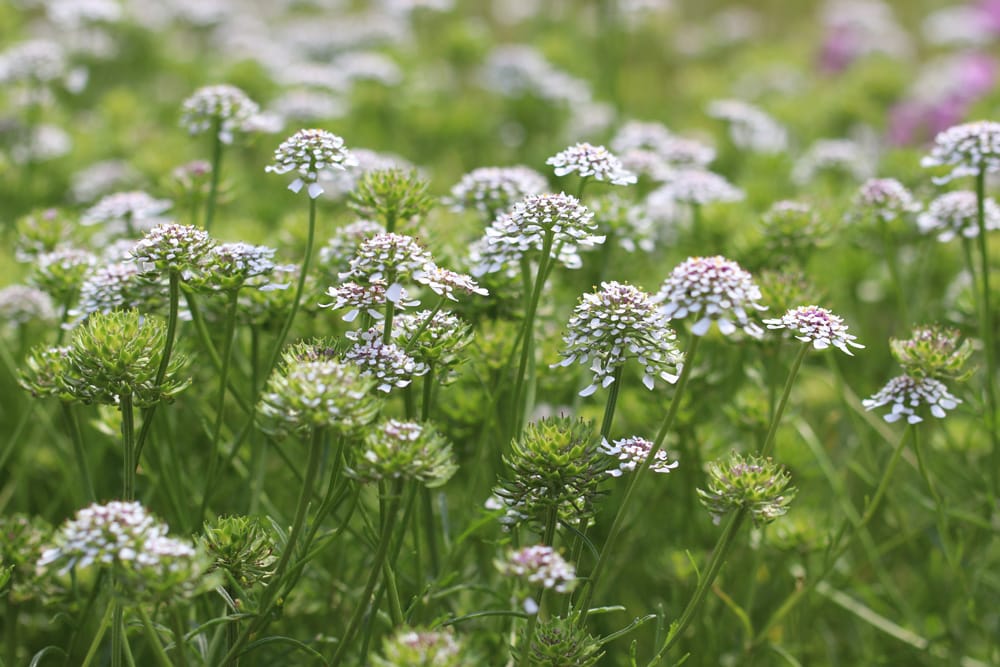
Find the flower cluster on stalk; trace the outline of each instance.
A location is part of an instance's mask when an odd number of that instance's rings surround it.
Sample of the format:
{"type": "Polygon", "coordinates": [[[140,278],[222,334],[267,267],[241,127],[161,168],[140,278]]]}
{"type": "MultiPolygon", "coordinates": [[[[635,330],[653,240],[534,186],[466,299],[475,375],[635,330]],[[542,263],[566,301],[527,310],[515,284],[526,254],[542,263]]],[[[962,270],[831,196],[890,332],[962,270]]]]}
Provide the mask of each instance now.
{"type": "Polygon", "coordinates": [[[861,185],[853,199],[852,206],[856,217],[868,217],[875,216],[886,222],[890,222],[898,218],[921,211],[921,204],[916,201],[910,191],[896,179],[888,178],[873,178],[867,180],[861,185]]]}
{"type": "Polygon", "coordinates": [[[652,391],[656,377],[671,384],[676,382],[684,358],[676,347],[676,334],[667,324],[668,320],[650,295],[633,286],[616,282],[604,282],[594,293],[583,294],[569,321],[564,341],[563,360],[555,365],[568,366],[575,363],[588,364],[592,375],[591,384],[581,392],[582,397],[592,394],[600,387],[607,388],[614,382],[616,374],[628,358],[636,358],[643,367],[643,384],[652,391]]]}
{"type": "Polygon", "coordinates": [[[161,215],[172,207],[172,202],[153,198],[148,193],[141,191],[127,191],[105,196],[81,215],[80,224],[86,226],[101,225],[105,235],[118,235],[149,230],[164,220],[161,215]]]}
{"type": "MultiPolygon", "coordinates": [[[[976,238],[980,232],[978,224],[978,201],[975,192],[962,190],[945,193],[932,200],[925,211],[916,218],[918,227],[922,233],[936,233],[938,241],[945,243],[957,238],[976,238]]],[[[987,231],[994,231],[1000,229],[1000,206],[991,198],[984,198],[983,203],[984,225],[987,231]]]]}
{"type": "Polygon", "coordinates": [[[915,424],[923,421],[923,415],[928,412],[936,418],[944,418],[948,411],[955,409],[962,401],[951,394],[941,381],[931,377],[915,377],[908,375],[901,375],[892,379],[874,395],[862,401],[863,406],[868,410],[890,406],[889,412],[883,416],[884,420],[891,423],[905,418],[908,424],[915,424]]]}
{"type": "Polygon", "coordinates": [[[544,176],[529,167],[517,165],[508,167],[481,167],[463,175],[459,182],[451,188],[450,195],[447,201],[455,210],[474,210],[491,219],[500,214],[507,213],[513,204],[529,195],[536,195],[545,191],[548,185],[544,176]]]}
{"type": "Polygon", "coordinates": [[[786,470],[769,458],[746,456],[733,452],[728,461],[716,460],[707,465],[707,489],[697,489],[700,502],[709,510],[714,522],[718,524],[723,516],[731,512],[744,509],[749,512],[756,526],[765,525],[786,513],[798,489],[790,486],[791,478],[786,470]]]}
{"type": "Polygon", "coordinates": [[[454,369],[466,359],[462,352],[472,341],[471,326],[452,313],[441,311],[435,312],[422,310],[414,313],[403,314],[396,318],[392,331],[392,337],[416,360],[434,371],[437,381],[445,385],[454,378],[454,369]]]}
{"type": "Polygon", "coordinates": [[[707,115],[729,123],[729,136],[735,146],[741,149],[759,153],[772,154],[784,152],[788,146],[788,134],[786,129],[771,116],[759,108],[742,100],[730,99],[712,101],[707,108],[707,115]]]}
{"type": "Polygon", "coordinates": [[[797,307],[786,312],[781,318],[768,319],[762,320],[768,329],[786,330],[798,340],[811,344],[818,351],[832,346],[853,357],[850,347],[861,349],[865,347],[855,342],[856,336],[849,334],[842,318],[822,307],[811,305],[797,307]]]}
{"type": "Polygon", "coordinates": [[[259,112],[259,106],[248,97],[244,91],[232,85],[220,84],[199,88],[187,99],[183,102],[180,125],[193,135],[213,131],[217,132],[217,139],[225,144],[232,144],[236,133],[244,132],[252,127],[252,122],[259,112]]]}
{"type": "Polygon", "coordinates": [[[476,663],[464,642],[456,637],[450,626],[439,630],[432,630],[421,628],[404,628],[385,638],[380,654],[372,657],[372,667],[400,667],[406,665],[434,667],[460,667],[476,663]]]}
{"type": "Polygon", "coordinates": [[[937,379],[965,379],[969,374],[965,367],[973,352],[972,343],[968,340],[962,341],[960,332],[955,329],[935,325],[915,327],[909,339],[890,339],[890,349],[893,357],[908,375],[915,377],[929,377],[937,379]]]}
{"type": "Polygon", "coordinates": [[[428,369],[425,364],[416,360],[397,344],[392,342],[383,342],[380,331],[375,329],[356,335],[357,342],[343,354],[344,360],[354,364],[361,370],[362,375],[374,378],[376,382],[375,388],[388,394],[393,388],[403,388],[411,384],[413,378],[426,374],[428,369]]]}
{"type": "Polygon", "coordinates": [[[704,336],[715,321],[723,334],[728,335],[740,328],[750,336],[759,338],[763,333],[761,327],[750,319],[749,311],[767,309],[758,302],[762,297],[759,287],[754,282],[752,276],[735,262],[721,256],[689,258],[676,267],[662,285],[654,300],[662,304],[663,313],[670,320],[679,320],[691,317],[697,318],[691,330],[694,335],[704,336]]]}
{"type": "Polygon", "coordinates": [[[144,273],[161,273],[180,272],[196,266],[201,259],[212,247],[213,243],[205,231],[193,226],[174,223],[161,223],[146,233],[135,245],[129,254],[132,259],[137,262],[144,273]]]}
{"type": "Polygon", "coordinates": [[[936,135],[931,153],[922,159],[921,166],[927,168],[948,167],[952,171],[934,180],[939,183],[945,183],[957,178],[1000,171],[1000,123],[991,121],[976,121],[951,127],[936,135]]]}
{"type": "Polygon", "coordinates": [[[637,180],[636,176],[624,169],[619,159],[603,146],[597,146],[587,143],[578,143],[569,147],[546,160],[546,164],[554,167],[555,176],[564,176],[575,172],[582,178],[591,178],[617,185],[627,185],[634,184],[637,180]]]}
{"type": "MultiPolygon", "coordinates": [[[[648,459],[654,443],[638,435],[609,442],[603,439],[600,450],[604,453],[618,461],[618,467],[609,469],[607,473],[613,477],[620,477],[626,472],[633,472],[648,459]]],[[[664,474],[668,473],[679,466],[678,461],[669,462],[667,452],[661,448],[654,456],[649,468],[652,472],[664,474]]]]}
{"type": "Polygon", "coordinates": [[[323,188],[318,182],[324,172],[337,169],[342,170],[357,164],[357,159],[345,148],[343,139],[337,135],[321,129],[302,129],[281,143],[274,153],[274,164],[265,167],[265,172],[278,174],[295,173],[296,177],[287,188],[297,194],[305,186],[310,199],[315,199],[323,193],[323,188]]]}
{"type": "Polygon", "coordinates": [[[348,474],[365,482],[397,479],[414,480],[429,488],[434,488],[445,484],[457,470],[450,445],[431,425],[388,419],[367,431],[357,456],[349,465],[348,474]]]}
{"type": "Polygon", "coordinates": [[[39,573],[60,576],[93,568],[114,571],[117,580],[125,584],[130,600],[138,596],[157,599],[191,591],[198,587],[206,567],[205,559],[190,542],[167,536],[168,527],[156,520],[139,502],[113,501],[103,505],[95,504],[80,510],[57,531],[50,546],[43,551],[37,565],[39,573]]]}
{"type": "Polygon", "coordinates": [[[569,563],[552,547],[544,545],[536,545],[509,551],[503,560],[496,561],[496,566],[502,575],[518,578],[531,585],[536,585],[560,593],[569,593],[574,589],[577,581],[575,567],[569,563]]]}

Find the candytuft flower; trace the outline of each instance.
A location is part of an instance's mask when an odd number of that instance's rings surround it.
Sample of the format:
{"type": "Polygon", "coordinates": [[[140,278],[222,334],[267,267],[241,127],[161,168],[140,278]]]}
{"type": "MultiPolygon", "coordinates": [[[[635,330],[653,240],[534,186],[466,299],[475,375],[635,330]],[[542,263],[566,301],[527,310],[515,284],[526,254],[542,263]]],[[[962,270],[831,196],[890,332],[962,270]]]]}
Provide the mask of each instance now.
{"type": "Polygon", "coordinates": [[[577,581],[575,567],[569,563],[552,547],[544,545],[535,545],[516,550],[508,551],[505,558],[494,563],[502,575],[518,578],[529,584],[536,585],[560,593],[569,593],[574,589],[577,581]]]}
{"type": "Polygon", "coordinates": [[[707,108],[707,115],[725,121],[729,124],[729,136],[735,146],[742,149],[759,153],[772,154],[784,152],[788,145],[787,130],[771,116],[757,107],[741,100],[731,99],[711,101],[707,108]]]}
{"type": "Polygon", "coordinates": [[[447,201],[454,210],[475,210],[492,220],[499,214],[508,212],[513,204],[527,196],[539,194],[545,191],[548,185],[544,176],[529,167],[518,165],[507,167],[482,167],[465,174],[456,185],[452,187],[447,201]]]}
{"type": "Polygon", "coordinates": [[[556,176],[564,176],[576,171],[582,179],[591,177],[598,181],[605,181],[617,185],[628,185],[636,183],[637,179],[635,175],[625,170],[618,158],[611,153],[603,146],[595,146],[588,143],[578,143],[545,160],[547,164],[555,167],[554,172],[556,176]]]}
{"type": "Polygon", "coordinates": [[[741,201],[744,197],[744,193],[723,177],[710,171],[697,168],[684,168],[671,173],[666,183],[660,190],[679,202],[694,205],[703,205],[719,202],[732,202],[741,201]]]}
{"type": "Polygon", "coordinates": [[[253,279],[271,275],[276,269],[274,258],[276,249],[266,246],[253,245],[243,242],[216,244],[204,254],[197,269],[197,275],[194,281],[200,287],[211,290],[226,291],[239,289],[253,279]]]}
{"type": "Polygon", "coordinates": [[[140,265],[140,269],[145,272],[156,273],[180,272],[195,266],[213,244],[206,231],[193,226],[174,223],[161,223],[148,232],[135,245],[129,256],[140,265]]]}
{"type": "Polygon", "coordinates": [[[408,666],[447,667],[460,667],[471,664],[478,664],[477,660],[471,657],[465,643],[456,638],[451,627],[445,627],[440,630],[432,630],[420,628],[403,628],[384,639],[381,654],[372,657],[372,667],[401,667],[408,666]]]}
{"type": "Polygon", "coordinates": [[[130,191],[107,195],[83,213],[79,223],[84,226],[103,225],[105,234],[118,234],[127,233],[132,236],[138,232],[150,229],[163,220],[161,215],[173,205],[169,200],[159,200],[142,191],[130,191]]]}
{"type": "Polygon", "coordinates": [[[323,187],[317,182],[323,172],[333,169],[343,170],[358,163],[356,158],[345,148],[343,138],[321,129],[302,129],[281,143],[274,153],[275,164],[266,166],[264,172],[280,174],[294,172],[298,175],[287,188],[296,194],[308,183],[307,191],[310,198],[315,199],[323,193],[323,187]]]}
{"type": "Polygon", "coordinates": [[[12,285],[0,289],[0,317],[4,323],[11,323],[22,324],[34,320],[53,321],[57,319],[56,312],[52,299],[48,293],[34,287],[22,285],[12,285]]]}
{"type": "Polygon", "coordinates": [[[403,348],[394,343],[384,343],[377,331],[369,331],[361,334],[357,343],[345,352],[344,360],[357,365],[362,371],[362,375],[374,377],[376,381],[376,389],[389,394],[393,387],[402,388],[409,385],[413,378],[426,374],[428,369],[423,363],[417,361],[405,352],[403,348]]]}
{"type": "Polygon", "coordinates": [[[961,177],[1000,171],[1000,123],[989,121],[976,121],[951,127],[938,134],[935,138],[931,153],[921,160],[921,166],[926,168],[943,167],[951,167],[950,173],[934,179],[936,183],[942,184],[961,177]]]}
{"type": "Polygon", "coordinates": [[[715,524],[719,524],[723,515],[744,508],[749,511],[755,525],[759,526],[768,524],[786,513],[798,489],[790,485],[791,479],[789,473],[770,458],[745,457],[733,451],[728,461],[714,461],[707,465],[707,490],[697,489],[700,502],[709,510],[715,524]]]}
{"type": "Polygon", "coordinates": [[[259,106],[248,97],[244,91],[232,85],[222,84],[199,88],[187,99],[183,102],[180,125],[193,135],[213,131],[217,132],[218,140],[225,144],[232,144],[236,133],[243,132],[252,127],[253,121],[260,111],[259,106]]]}
{"type": "Polygon", "coordinates": [[[391,479],[415,480],[429,488],[439,487],[447,482],[458,468],[453,459],[451,447],[439,433],[429,425],[389,419],[368,430],[358,455],[347,471],[350,476],[367,482],[391,479]]]}
{"type": "Polygon", "coordinates": [[[953,410],[962,401],[949,393],[945,385],[939,380],[929,377],[917,377],[902,375],[892,379],[874,395],[862,401],[863,406],[869,411],[882,406],[891,405],[890,412],[882,417],[888,422],[892,423],[904,417],[909,424],[915,424],[924,420],[920,413],[928,411],[936,418],[944,418],[949,410],[953,410]]]}
{"type": "MultiPolygon", "coordinates": [[[[954,191],[943,194],[931,201],[926,211],[917,217],[917,225],[922,233],[937,233],[937,241],[948,242],[959,236],[966,238],[974,238],[979,236],[977,195],[971,191],[954,191]]],[[[1000,208],[992,198],[985,198],[983,202],[984,214],[984,224],[987,231],[994,231],[1000,228],[1000,208]]]]}
{"type": "MultiPolygon", "coordinates": [[[[637,436],[616,440],[611,444],[604,438],[600,447],[600,451],[618,460],[618,467],[609,469],[608,474],[614,477],[620,477],[625,472],[633,472],[648,459],[653,443],[647,439],[637,436]]],[[[666,450],[660,449],[654,456],[649,468],[652,472],[665,474],[678,467],[679,461],[669,462],[666,450]]]]}
{"type": "Polygon", "coordinates": [[[846,354],[853,356],[848,346],[863,350],[864,346],[855,342],[856,336],[849,334],[842,318],[819,306],[812,305],[797,307],[786,312],[781,318],[768,319],[762,320],[768,329],[785,329],[797,339],[810,344],[817,350],[826,349],[832,345],[846,354]]]}
{"type": "Polygon", "coordinates": [[[890,339],[890,349],[893,357],[903,368],[906,374],[915,377],[931,377],[937,379],[965,379],[968,375],[965,366],[974,351],[969,340],[961,341],[961,333],[956,329],[931,325],[915,327],[908,340],[890,339]]]}
{"type": "Polygon", "coordinates": [[[395,233],[379,233],[363,241],[350,262],[349,270],[340,275],[340,279],[369,283],[375,281],[392,281],[388,286],[386,294],[387,298],[395,303],[401,298],[402,288],[400,280],[411,277],[416,278],[421,276],[426,266],[434,266],[432,257],[414,237],[395,233]]]}
{"type": "Polygon", "coordinates": [[[700,317],[691,328],[693,335],[702,336],[707,333],[713,322],[717,322],[719,329],[726,336],[741,328],[750,336],[758,338],[764,333],[762,328],[750,320],[748,309],[767,310],[757,302],[762,298],[760,290],[754,282],[750,274],[736,263],[721,256],[689,258],[676,267],[664,282],[654,300],[663,304],[662,309],[668,319],[677,320],[692,316],[700,317]]]}
{"type": "Polygon", "coordinates": [[[423,270],[414,276],[417,282],[426,286],[439,296],[446,298],[452,301],[459,301],[455,296],[456,291],[468,295],[474,294],[485,296],[489,294],[488,290],[479,286],[477,282],[470,276],[452,271],[430,263],[424,265],[423,270]]]}
{"type": "Polygon", "coordinates": [[[899,217],[920,211],[921,205],[914,200],[910,191],[897,180],[890,178],[874,178],[866,181],[861,185],[853,200],[853,207],[855,216],[876,216],[889,223],[899,217]]]}
{"type": "Polygon", "coordinates": [[[644,366],[643,383],[651,391],[657,377],[671,384],[677,381],[684,356],[676,349],[676,334],[668,325],[668,319],[662,313],[650,295],[631,285],[605,281],[595,292],[582,296],[569,321],[564,339],[565,348],[561,353],[563,360],[553,366],[568,366],[574,363],[588,364],[593,375],[591,384],[580,393],[584,396],[593,394],[599,386],[606,388],[614,382],[616,373],[628,358],[635,358],[644,366]]]}

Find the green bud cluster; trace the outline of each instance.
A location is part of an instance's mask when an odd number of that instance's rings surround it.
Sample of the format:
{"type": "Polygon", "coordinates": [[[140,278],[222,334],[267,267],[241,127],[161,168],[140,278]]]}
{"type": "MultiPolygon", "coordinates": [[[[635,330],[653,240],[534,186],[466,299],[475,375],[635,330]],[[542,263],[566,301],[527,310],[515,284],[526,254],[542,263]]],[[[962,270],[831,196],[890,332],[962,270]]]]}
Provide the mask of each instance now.
{"type": "Polygon", "coordinates": [[[964,367],[973,353],[973,348],[970,340],[961,341],[961,334],[957,330],[937,325],[915,327],[909,339],[890,339],[890,347],[893,357],[903,368],[906,374],[913,377],[924,378],[965,380],[972,373],[964,367]]]}
{"type": "Polygon", "coordinates": [[[361,450],[352,462],[348,471],[351,476],[366,482],[390,479],[416,480],[429,488],[440,487],[450,479],[457,469],[450,444],[430,425],[388,419],[366,433],[361,450]]]}
{"type": "Polygon", "coordinates": [[[424,216],[433,204],[433,199],[428,193],[428,182],[420,178],[414,171],[394,168],[368,171],[360,179],[351,197],[350,207],[359,213],[362,217],[384,221],[397,221],[404,222],[424,216]]]}
{"type": "Polygon", "coordinates": [[[749,510],[755,526],[765,525],[786,513],[797,491],[795,487],[790,486],[791,479],[789,473],[770,458],[745,457],[733,451],[728,461],[715,461],[707,464],[708,490],[697,489],[699,500],[709,510],[715,523],[719,523],[725,514],[741,509],[749,510]]]}

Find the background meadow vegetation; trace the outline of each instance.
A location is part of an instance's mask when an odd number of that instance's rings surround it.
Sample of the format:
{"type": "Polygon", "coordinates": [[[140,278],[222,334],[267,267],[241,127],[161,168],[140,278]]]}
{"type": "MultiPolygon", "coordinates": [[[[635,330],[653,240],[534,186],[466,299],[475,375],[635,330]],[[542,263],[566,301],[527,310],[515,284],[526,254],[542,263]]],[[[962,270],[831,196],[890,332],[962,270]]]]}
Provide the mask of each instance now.
{"type": "MultiPolygon", "coordinates": [[[[613,279],[655,294],[672,269],[689,257],[723,255],[749,271],[761,286],[768,319],[798,305],[818,304],[841,316],[864,349],[811,351],[797,374],[770,452],[798,488],[787,514],[767,525],[739,524],[720,574],[661,664],[710,665],[1000,665],[1000,471],[983,390],[992,381],[982,335],[998,323],[981,321],[982,265],[960,239],[943,242],[909,210],[884,223],[857,199],[869,177],[897,178],[923,210],[942,193],[975,187],[972,177],[941,185],[921,162],[937,132],[969,120],[1000,120],[1000,6],[997,2],[709,0],[10,0],[0,4],[0,251],[4,286],[38,285],[38,249],[68,243],[101,254],[114,236],[79,221],[106,194],[139,190],[172,203],[163,218],[202,225],[211,176],[178,167],[213,158],[212,133],[191,134],[181,124],[181,105],[201,86],[225,83],[241,88],[264,112],[253,129],[224,146],[211,238],[273,246],[277,264],[302,264],[311,199],[286,189],[293,176],[264,173],[280,143],[301,128],[322,128],[338,135],[363,164],[335,174],[316,203],[314,262],[286,343],[319,339],[342,354],[358,326],[325,305],[351,250],[320,252],[343,228],[373,210],[354,190],[366,171],[401,166],[430,202],[397,230],[415,236],[441,266],[470,273],[469,244],[480,238],[493,217],[454,203],[454,186],[477,167],[524,165],[544,175],[551,192],[577,193],[577,175],[556,176],[545,160],[579,141],[606,146],[623,159],[631,122],[657,123],[711,157],[704,166],[740,190],[739,199],[692,206],[671,195],[655,165],[626,187],[589,180],[582,200],[609,226],[612,192],[631,207],[606,246],[582,253],[581,268],[553,270],[534,320],[527,421],[565,414],[603,424],[608,390],[580,397],[590,380],[586,366],[557,366],[568,320],[582,295],[613,279]],[[861,404],[901,372],[888,343],[930,323],[955,328],[974,349],[964,377],[945,382],[961,403],[946,415],[910,427],[861,404]],[[725,99],[743,100],[769,115],[777,129],[755,147],[709,108],[725,99]],[[18,58],[29,39],[46,42],[56,62],[18,58]],[[774,213],[782,199],[803,203],[798,213],[774,213]],[[858,525],[883,479],[877,510],[858,525]]],[[[137,422],[152,421],[135,479],[135,499],[182,537],[202,545],[220,515],[260,517],[259,572],[239,606],[206,584],[182,603],[140,601],[125,616],[126,664],[223,664],[237,632],[259,623],[238,664],[592,664],[570,650],[585,635],[609,640],[592,653],[601,665],[649,664],[688,604],[723,529],[699,502],[709,462],[760,450],[799,346],[769,329],[762,340],[712,329],[702,340],[664,446],[676,470],[642,478],[599,586],[584,632],[547,628],[549,640],[577,657],[533,659],[517,652],[532,613],[521,590],[497,566],[510,548],[538,544],[544,532],[532,523],[509,530],[488,503],[500,479],[511,479],[509,455],[525,297],[516,276],[478,275],[490,296],[464,295],[454,307],[472,335],[450,384],[379,392],[381,414],[402,419],[421,409],[451,448],[457,471],[442,485],[419,493],[390,539],[393,558],[349,647],[340,642],[364,596],[392,495],[386,488],[345,477],[343,502],[310,528],[315,549],[295,554],[279,600],[266,582],[292,526],[307,469],[308,437],[275,437],[251,418],[289,304],[262,293],[276,311],[248,307],[234,333],[227,392],[210,354],[227,348],[225,301],[198,295],[209,342],[182,313],[176,345],[191,384],[137,422]],[[457,658],[393,658],[389,637],[405,626],[447,631],[466,651],[457,658]]],[[[35,563],[57,528],[90,502],[122,498],[121,407],[36,398],[19,385],[31,349],[73,341],[71,311],[9,288],[0,292],[0,553],[4,569],[2,665],[119,664],[104,626],[105,583],[37,577],[35,563]]],[[[610,436],[654,438],[677,388],[661,381],[649,392],[634,361],[626,364],[610,436]]],[[[584,578],[593,567],[631,478],[603,473],[592,527],[561,523],[556,546],[584,578]]],[[[540,620],[569,616],[569,596],[546,592],[540,620]]],[[[166,317],[166,292],[140,305],[140,312],[166,317]]],[[[691,322],[672,322],[684,350],[691,322]]],[[[336,466],[330,447],[320,474],[336,466]]],[[[998,262],[994,236],[987,263],[998,262]]]]}

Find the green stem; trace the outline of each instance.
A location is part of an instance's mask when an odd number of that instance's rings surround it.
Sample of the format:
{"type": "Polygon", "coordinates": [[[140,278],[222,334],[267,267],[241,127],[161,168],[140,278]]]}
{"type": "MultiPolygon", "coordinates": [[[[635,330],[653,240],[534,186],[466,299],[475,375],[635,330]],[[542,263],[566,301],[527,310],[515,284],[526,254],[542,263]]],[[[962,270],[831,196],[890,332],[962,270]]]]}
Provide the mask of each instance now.
{"type": "Polygon", "coordinates": [[[691,373],[696,352],[701,338],[692,334],[685,354],[683,367],[672,397],[670,405],[647,457],[631,476],[622,501],[613,520],[608,536],[601,550],[596,564],[588,580],[585,584],[580,603],[575,607],[580,610],[579,623],[580,628],[586,622],[590,604],[595,590],[605,569],[609,563],[610,557],[622,529],[639,483],[644,477],[656,454],[662,447],[667,434],[672,426],[679,409],[681,398],[691,373]]]}
{"type": "Polygon", "coordinates": [[[739,509],[729,520],[715,547],[708,567],[700,579],[695,592],[678,621],[672,624],[666,639],[658,652],[648,664],[650,666],[657,664],[668,651],[680,638],[685,629],[690,625],[708,594],[710,588],[720,571],[736,534],[746,517],[748,512],[745,506],[739,509]]]}
{"type": "Polygon", "coordinates": [[[898,261],[898,255],[896,251],[896,244],[893,243],[887,222],[880,214],[875,214],[882,241],[882,251],[887,263],[896,298],[904,326],[908,328],[911,324],[909,316],[908,307],[898,261]]]}
{"type": "Polygon", "coordinates": [[[607,399],[604,413],[601,424],[600,435],[602,439],[607,439],[610,434],[620,388],[622,383],[623,366],[619,365],[615,370],[613,374],[614,381],[611,384],[607,399]]]}
{"type": "MultiPolygon", "coordinates": [[[[368,580],[353,614],[331,661],[331,667],[337,667],[343,662],[351,641],[359,626],[371,607],[372,594],[378,581],[392,542],[394,527],[401,501],[401,481],[394,482],[390,500],[387,505],[379,541],[368,580]]],[[[366,656],[361,656],[359,664],[364,664],[366,656]]]]}
{"type": "Polygon", "coordinates": [[[317,202],[310,197],[307,241],[303,260],[293,302],[292,307],[279,333],[267,367],[267,376],[274,369],[280,357],[282,348],[299,309],[307,275],[309,271],[315,236],[317,202]]]}
{"type": "Polygon", "coordinates": [[[521,432],[523,428],[526,409],[522,403],[529,359],[534,351],[533,338],[534,322],[548,269],[551,260],[550,255],[554,241],[554,233],[546,230],[536,276],[527,305],[521,339],[521,351],[517,375],[516,374],[512,406],[515,417],[513,421],[514,430],[511,437],[517,437],[521,432]]]}
{"type": "MultiPolygon", "coordinates": [[[[141,605],[136,605],[136,610],[142,622],[143,629],[156,662],[161,667],[173,667],[173,664],[166,654],[165,650],[157,632],[150,618],[141,605]]],[[[183,644],[182,640],[177,644],[179,652],[183,644]]],[[[183,665],[185,661],[181,660],[179,664],[183,665]]]]}
{"type": "Polygon", "coordinates": [[[70,403],[62,401],[61,405],[71,436],[75,458],[82,477],[85,493],[85,505],[94,502],[96,498],[87,460],[79,421],[70,403]]]}
{"type": "MultiPolygon", "coordinates": [[[[120,602],[117,598],[117,590],[112,596],[111,604],[113,609],[111,625],[111,663],[112,667],[122,667],[124,659],[124,645],[125,639],[124,634],[125,630],[124,625],[124,611],[120,602]]],[[[112,587],[117,589],[118,585],[117,582],[112,582],[112,587]]]]}
{"type": "Polygon", "coordinates": [[[789,372],[782,394],[777,403],[772,417],[768,432],[766,436],[759,455],[763,458],[768,457],[773,449],[776,432],[788,400],[795,379],[806,354],[812,345],[810,342],[806,342],[801,345],[798,353],[789,372]]]}
{"type": "Polygon", "coordinates": [[[132,395],[127,393],[120,396],[120,408],[122,416],[123,458],[124,465],[123,492],[123,500],[130,501],[135,500],[135,480],[137,467],[134,457],[135,452],[134,439],[134,418],[133,399],[132,395]]]}
{"type": "MultiPolygon", "coordinates": [[[[96,656],[100,647],[103,638],[109,626],[113,627],[116,608],[115,604],[109,604],[107,607],[96,632],[85,656],[81,663],[81,667],[88,667],[96,656]]],[[[115,654],[113,650],[112,654],[113,660],[115,654]]]]}
{"type": "Polygon", "coordinates": [[[238,289],[234,289],[229,294],[229,301],[226,313],[226,323],[223,343],[222,362],[215,417],[209,454],[209,462],[199,514],[199,523],[203,520],[215,486],[215,479],[220,458],[219,454],[220,440],[223,422],[226,392],[232,355],[232,350],[235,333],[236,318],[238,303],[238,289]]]}
{"type": "Polygon", "coordinates": [[[19,611],[18,607],[11,598],[9,591],[5,598],[6,615],[4,620],[5,632],[5,646],[6,664],[12,666],[19,664],[17,660],[18,650],[18,621],[19,611]]]}
{"type": "MultiPolygon", "coordinates": [[[[383,322],[382,344],[388,344],[391,342],[391,336],[396,306],[393,301],[387,299],[385,315],[383,322]]],[[[389,286],[394,284],[396,276],[394,271],[389,271],[386,281],[389,286]]]]}
{"type": "Polygon", "coordinates": [[[964,584],[964,579],[961,572],[956,569],[956,564],[953,557],[953,551],[950,544],[950,534],[948,529],[946,508],[931,478],[925,459],[919,429],[913,429],[913,446],[917,461],[919,472],[935,505],[937,528],[941,542],[942,550],[949,565],[952,569],[953,575],[957,574],[964,584]]]}
{"type": "MultiPolygon", "coordinates": [[[[161,386],[166,376],[176,336],[179,309],[180,281],[179,271],[171,270],[168,275],[169,285],[168,289],[169,299],[169,308],[166,335],[161,358],[155,377],[155,383],[157,387],[161,386]]],[[[137,441],[135,459],[136,464],[138,464],[157,409],[158,403],[154,403],[146,412],[140,430],[137,441]]]]}
{"type": "Polygon", "coordinates": [[[908,425],[892,454],[874,495],[869,502],[864,513],[861,518],[860,522],[855,526],[855,532],[869,523],[873,517],[888,487],[890,481],[897,466],[908,439],[915,430],[913,425],[908,425]]]}
{"type": "Polygon", "coordinates": [[[991,306],[990,275],[987,228],[985,222],[985,170],[981,168],[976,178],[977,214],[978,231],[977,242],[981,266],[981,281],[982,293],[981,300],[980,325],[986,359],[985,402],[986,417],[985,421],[992,448],[991,483],[994,496],[1000,493],[1000,436],[997,432],[996,418],[997,408],[996,394],[994,385],[996,376],[995,349],[992,312],[991,306]]]}
{"type": "Polygon", "coordinates": [[[211,166],[211,175],[210,188],[206,205],[204,228],[206,232],[210,232],[212,223],[214,219],[220,175],[223,149],[223,145],[219,135],[219,131],[221,123],[221,118],[217,118],[213,125],[213,150],[211,166]]]}

